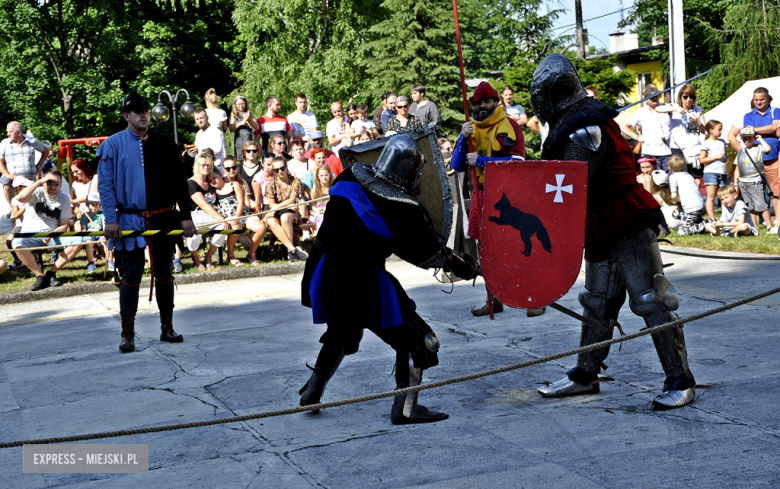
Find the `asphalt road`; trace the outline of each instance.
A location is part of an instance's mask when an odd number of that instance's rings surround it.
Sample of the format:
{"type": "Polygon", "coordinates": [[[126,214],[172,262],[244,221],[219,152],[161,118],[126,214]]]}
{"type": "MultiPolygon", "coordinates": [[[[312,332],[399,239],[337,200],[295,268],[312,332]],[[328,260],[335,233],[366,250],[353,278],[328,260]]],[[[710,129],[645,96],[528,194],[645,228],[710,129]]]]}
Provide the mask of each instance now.
{"type": "MultiPolygon", "coordinates": [[[[535,392],[540,382],[557,380],[574,362],[573,358],[421,393],[420,403],[451,414],[449,420],[429,425],[392,426],[389,399],[302,414],[203,428],[100,440],[92,443],[149,444],[149,473],[132,474],[23,474],[21,448],[0,450],[0,487],[198,487],[467,488],[780,487],[780,423],[778,295],[685,326],[690,363],[700,387],[693,405],[669,412],[652,412],[649,404],[662,388],[663,374],[649,336],[613,348],[607,361],[613,381],[602,383],[602,394],[565,399],[543,399],[535,392]]],[[[186,337],[183,344],[160,343],[156,306],[140,310],[137,320],[137,353],[121,354],[117,293],[100,293],[0,307],[0,441],[61,436],[209,419],[297,406],[299,390],[310,374],[304,363],[314,364],[323,327],[312,325],[310,311],[299,305],[299,274],[178,286],[174,325],[186,337]]],[[[555,310],[530,320],[522,310],[508,310],[492,320],[472,317],[469,308],[484,303],[484,287],[459,282],[451,289],[434,281],[431,273],[399,262],[388,264],[441,339],[440,366],[427,371],[424,381],[439,380],[531,359],[577,347],[580,325],[555,310]]],[[[776,286],[780,262],[740,262],[666,255],[667,274],[682,296],[681,316],[687,316],[776,286]]],[[[392,390],[394,352],[368,331],[358,353],[346,358],[324,393],[327,401],[392,390]]],[[[627,333],[644,327],[625,305],[620,320],[627,333]]],[[[576,299],[583,276],[560,301],[563,305],[581,311],[576,299]]],[[[350,307],[349,291],[344,291],[344,307],[350,307]]]]}

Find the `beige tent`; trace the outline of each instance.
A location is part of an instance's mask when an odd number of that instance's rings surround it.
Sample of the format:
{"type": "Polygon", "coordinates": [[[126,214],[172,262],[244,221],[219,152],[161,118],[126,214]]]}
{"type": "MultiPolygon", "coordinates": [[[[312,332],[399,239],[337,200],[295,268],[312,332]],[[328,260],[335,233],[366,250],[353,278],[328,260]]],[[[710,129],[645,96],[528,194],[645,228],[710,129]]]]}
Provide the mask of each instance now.
{"type": "Polygon", "coordinates": [[[774,107],[780,107],[780,77],[773,77],[764,79],[749,81],[747,82],[723,102],[719,105],[711,110],[705,113],[705,120],[709,121],[714,119],[723,123],[723,131],[724,139],[728,135],[733,125],[740,129],[743,125],[743,116],[751,110],[750,105],[752,98],[753,91],[760,86],[768,89],[770,95],[774,96],[775,100],[772,105],[774,107]]]}

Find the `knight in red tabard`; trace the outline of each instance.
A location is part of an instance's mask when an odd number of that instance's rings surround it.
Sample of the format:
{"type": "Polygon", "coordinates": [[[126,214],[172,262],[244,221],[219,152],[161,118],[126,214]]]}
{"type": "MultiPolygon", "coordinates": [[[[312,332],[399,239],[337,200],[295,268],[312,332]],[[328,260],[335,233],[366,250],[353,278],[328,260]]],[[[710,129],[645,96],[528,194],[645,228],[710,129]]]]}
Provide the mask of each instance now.
{"type": "MultiPolygon", "coordinates": [[[[586,284],[578,296],[588,322],[582,324],[580,347],[611,339],[620,309],[628,292],[631,311],[644,318],[647,327],[658,326],[675,320],[680,297],[665,276],[656,237],[668,229],[659,204],[637,181],[632,152],[614,120],[618,112],[597,99],[588,97],[575,68],[564,55],[554,54],[544,59],[535,71],[531,87],[531,105],[540,122],[549,124],[549,133],[542,147],[542,160],[574,160],[588,162],[588,190],[585,250],[586,284]]],[[[666,376],[662,393],[653,402],[653,409],[667,409],[685,406],[694,400],[695,380],[689,368],[682,326],[651,335],[666,376]]],[[[537,391],[544,397],[558,397],[599,392],[599,375],[610,348],[580,354],[576,366],[562,379],[537,391]]]]}

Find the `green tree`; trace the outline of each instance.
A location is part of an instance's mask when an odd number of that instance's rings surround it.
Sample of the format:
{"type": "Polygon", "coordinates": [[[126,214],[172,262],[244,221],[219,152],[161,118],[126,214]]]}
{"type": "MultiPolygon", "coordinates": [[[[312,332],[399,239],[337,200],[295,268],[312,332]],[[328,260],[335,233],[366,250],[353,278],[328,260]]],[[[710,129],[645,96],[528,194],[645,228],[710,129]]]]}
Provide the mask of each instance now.
{"type": "MultiPolygon", "coordinates": [[[[691,77],[712,68],[720,63],[719,41],[712,39],[712,30],[722,30],[725,15],[734,4],[736,0],[685,0],[683,4],[684,14],[684,37],[687,75],[691,77]]],[[[668,39],[668,0],[636,0],[628,15],[620,25],[621,27],[636,26],[640,46],[649,46],[653,44],[653,38],[668,39]]],[[[699,96],[697,103],[705,108],[711,108],[718,104],[725,98],[721,90],[714,90],[708,84],[715,77],[711,74],[694,82],[699,96]]],[[[649,51],[642,54],[642,58],[648,60],[662,59],[664,71],[669,72],[669,54],[667,49],[649,51]]]]}
{"type": "MultiPolygon", "coordinates": [[[[630,71],[614,71],[616,58],[584,60],[578,58],[572,53],[566,53],[567,57],[571,60],[577,71],[584,86],[595,85],[599,93],[600,100],[613,107],[618,107],[618,96],[629,91],[633,88],[635,74],[630,71]]],[[[530,97],[529,92],[536,64],[531,62],[525,62],[509,68],[504,71],[504,82],[514,88],[516,92],[515,100],[524,107],[529,118],[534,114],[530,104],[530,97]]],[[[528,131],[526,134],[527,158],[538,158],[542,139],[528,131]]],[[[494,86],[498,88],[498,82],[493,82],[494,86]]]]}
{"type": "Polygon", "coordinates": [[[548,2],[544,0],[494,0],[487,4],[487,12],[485,16],[485,24],[491,35],[491,41],[490,45],[494,62],[493,70],[497,70],[507,66],[513,66],[526,61],[538,62],[560,45],[560,41],[556,37],[552,29],[555,21],[564,13],[563,9],[548,8],[545,13],[543,10],[548,2]]]}
{"type": "MultiPolygon", "coordinates": [[[[418,82],[426,86],[426,97],[437,103],[442,117],[442,128],[445,134],[455,134],[464,116],[455,34],[454,15],[451,3],[434,0],[385,0],[381,6],[387,17],[369,29],[373,40],[365,45],[365,56],[363,61],[371,90],[374,94],[389,90],[408,96],[412,85],[418,82]]],[[[477,15],[475,2],[461,0],[458,5],[461,29],[468,33],[477,15]]],[[[464,50],[464,57],[477,55],[474,50],[464,50]]],[[[470,64],[479,67],[481,63],[476,59],[470,64]]],[[[476,40],[471,33],[463,39],[476,40]]]]}
{"type": "Polygon", "coordinates": [[[132,30],[121,4],[107,0],[40,1],[36,0],[0,0],[0,9],[5,13],[0,19],[0,75],[4,89],[2,96],[14,115],[35,132],[49,137],[60,136],[74,137],[92,118],[101,117],[88,109],[78,110],[82,101],[104,106],[109,100],[118,100],[119,86],[113,82],[111,62],[121,59],[132,36],[132,30]],[[61,131],[52,130],[51,120],[61,121],[61,131]],[[108,83],[102,84],[96,83],[107,79],[108,83]]]}
{"type": "MultiPolygon", "coordinates": [[[[111,134],[125,125],[118,111],[119,98],[131,88],[137,89],[155,102],[154,97],[161,88],[176,89],[183,87],[189,89],[195,103],[202,104],[202,94],[217,80],[220,86],[215,87],[221,93],[231,93],[237,84],[235,73],[244,54],[243,45],[231,26],[233,0],[211,0],[208,4],[189,6],[186,14],[170,4],[133,0],[114,2],[107,0],[0,0],[0,8],[5,13],[0,18],[0,102],[5,120],[17,119],[41,138],[55,141],[62,138],[95,136],[111,134]]],[[[159,128],[168,133],[172,130],[170,122],[159,128]]]]}
{"type": "Polygon", "coordinates": [[[278,96],[284,113],[294,110],[294,94],[301,92],[307,94],[310,108],[317,116],[322,126],[332,118],[329,109],[331,102],[338,100],[345,102],[358,98],[366,89],[364,66],[360,61],[360,48],[379,7],[379,0],[320,0],[314,3],[304,0],[264,0],[260,2],[248,0],[236,0],[233,18],[235,26],[247,48],[239,77],[242,82],[241,93],[247,96],[256,115],[265,112],[264,101],[267,96],[278,96]]]}
{"type": "Polygon", "coordinates": [[[714,67],[713,72],[707,76],[703,85],[712,92],[712,97],[725,98],[750,80],[780,76],[780,59],[777,55],[780,50],[780,31],[778,27],[780,20],[780,3],[776,0],[738,0],[731,5],[725,15],[722,30],[707,24],[708,42],[718,47],[721,63],[714,67]]]}

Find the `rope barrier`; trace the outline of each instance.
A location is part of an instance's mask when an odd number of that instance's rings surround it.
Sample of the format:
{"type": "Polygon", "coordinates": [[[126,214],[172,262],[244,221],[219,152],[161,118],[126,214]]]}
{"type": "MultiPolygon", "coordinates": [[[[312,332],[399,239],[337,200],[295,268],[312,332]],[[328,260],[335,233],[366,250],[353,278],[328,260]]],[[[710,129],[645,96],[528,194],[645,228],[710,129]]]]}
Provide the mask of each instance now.
{"type": "Polygon", "coordinates": [[[595,350],[680,326],[716,314],[720,313],[780,292],[780,287],[778,287],[726,305],[655,327],[642,329],[638,332],[605,341],[539,358],[471,374],[381,393],[372,394],[341,400],[245,415],[241,415],[201,421],[113,431],[60,437],[25,440],[0,443],[0,449],[18,447],[28,444],[55,444],[160,432],[219,425],[294,414],[359,403],[427,390],[508,372],[595,350]]]}
{"type": "MultiPolygon", "coordinates": [[[[46,232],[18,233],[14,234],[16,238],[35,238],[58,237],[81,237],[104,236],[103,231],[98,231],[74,232],[69,231],[65,232],[46,232]]],[[[121,231],[122,237],[153,236],[169,236],[182,235],[184,231],[180,229],[175,230],[148,230],[144,231],[130,230],[121,231]]],[[[251,230],[196,230],[195,234],[212,236],[222,234],[228,235],[235,234],[250,234],[251,230]]],[[[70,246],[74,246],[83,243],[76,243],[70,246]]]]}
{"type": "Polygon", "coordinates": [[[686,251],[675,249],[670,249],[664,246],[659,246],[660,251],[671,254],[701,258],[749,261],[780,261],[780,256],[769,255],[763,256],[734,256],[712,255],[694,252],[692,251],[686,251]]]}

